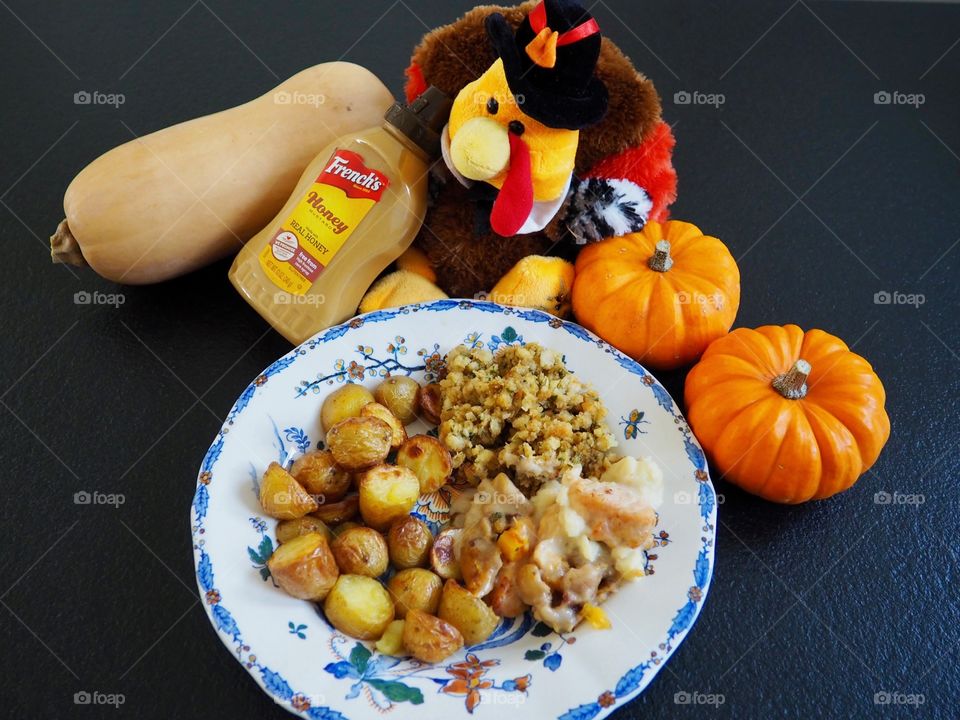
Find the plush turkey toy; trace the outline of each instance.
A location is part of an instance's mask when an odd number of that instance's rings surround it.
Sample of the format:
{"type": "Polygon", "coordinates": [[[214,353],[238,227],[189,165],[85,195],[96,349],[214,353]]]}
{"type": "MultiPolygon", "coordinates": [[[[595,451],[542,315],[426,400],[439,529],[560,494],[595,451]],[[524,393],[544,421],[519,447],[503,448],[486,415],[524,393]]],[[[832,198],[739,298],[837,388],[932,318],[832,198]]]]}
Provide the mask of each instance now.
{"type": "Polygon", "coordinates": [[[449,296],[470,297],[494,287],[504,274],[526,256],[552,254],[572,258],[582,244],[639,230],[649,220],[665,221],[669,204],[675,199],[676,176],[670,160],[674,141],[669,126],[661,120],[659,98],[653,86],[601,32],[596,20],[581,5],[565,0],[543,0],[514,7],[480,6],[456,22],[428,33],[414,52],[407,74],[406,96],[410,102],[432,84],[456,99],[443,138],[443,163],[437,163],[431,181],[431,204],[412,252],[398,263],[430,278],[449,296]]]}

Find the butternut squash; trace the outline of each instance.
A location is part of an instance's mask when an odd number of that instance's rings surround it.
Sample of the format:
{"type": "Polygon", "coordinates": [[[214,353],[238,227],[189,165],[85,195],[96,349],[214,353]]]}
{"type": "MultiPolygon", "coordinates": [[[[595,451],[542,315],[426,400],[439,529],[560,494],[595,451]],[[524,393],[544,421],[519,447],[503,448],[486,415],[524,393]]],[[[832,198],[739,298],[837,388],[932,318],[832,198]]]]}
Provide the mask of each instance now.
{"type": "Polygon", "coordinates": [[[66,216],[51,239],[52,261],[88,266],[109,280],[127,284],[154,283],[184,274],[237,251],[280,211],[312,158],[337,136],[381,124],[383,114],[393,101],[390,91],[370,71],[348,62],[328,62],[304,70],[265,94],[245,104],[169,127],[126,143],[107,152],[82,170],[69,185],[63,201],[66,216]]]}

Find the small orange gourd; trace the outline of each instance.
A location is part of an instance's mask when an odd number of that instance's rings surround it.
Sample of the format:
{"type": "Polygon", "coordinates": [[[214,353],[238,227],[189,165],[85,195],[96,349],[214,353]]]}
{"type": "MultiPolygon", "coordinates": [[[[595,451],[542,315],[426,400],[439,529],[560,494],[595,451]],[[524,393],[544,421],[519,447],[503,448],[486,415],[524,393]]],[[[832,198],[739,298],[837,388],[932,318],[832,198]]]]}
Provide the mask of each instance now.
{"type": "Polygon", "coordinates": [[[850,487],[877,459],[891,432],[883,385],[867,361],[850,350],[841,339],[817,329],[805,332],[795,325],[737,329],[711,344],[698,364],[688,374],[684,391],[688,422],[720,476],[751,493],[779,503],[794,503],[827,498],[850,487]]]}
{"type": "Polygon", "coordinates": [[[694,224],[674,220],[665,223],[649,222],[641,232],[607,239],[583,248],[578,255],[572,297],[574,314],[579,322],[608,342],[640,362],[658,369],[669,369],[689,364],[697,359],[712,341],[728,332],[736,316],[740,299],[740,274],[736,263],[724,244],[716,238],[704,235],[694,224]]]}

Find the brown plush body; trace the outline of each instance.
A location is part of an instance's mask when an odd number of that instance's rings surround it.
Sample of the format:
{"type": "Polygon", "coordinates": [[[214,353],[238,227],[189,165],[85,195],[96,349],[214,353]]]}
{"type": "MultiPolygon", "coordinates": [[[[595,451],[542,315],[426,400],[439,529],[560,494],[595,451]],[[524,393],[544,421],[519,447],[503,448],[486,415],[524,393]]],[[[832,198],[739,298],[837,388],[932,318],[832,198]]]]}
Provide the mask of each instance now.
{"type": "MultiPolygon", "coordinates": [[[[438,163],[432,202],[415,245],[426,254],[437,275],[437,284],[452,297],[470,297],[490,289],[519,259],[532,254],[557,254],[573,257],[578,249],[562,240],[563,230],[556,219],[542,231],[505,238],[490,231],[478,232],[476,209],[467,190],[438,163]]],[[[602,122],[581,130],[574,172],[579,176],[586,174],[599,163],[643,145],[662,123],[659,97],[651,81],[638,72],[612,41],[604,36],[595,75],[606,85],[609,95],[608,112],[602,122]]],[[[452,97],[487,70],[496,57],[484,26],[485,19],[492,11],[501,13],[516,27],[537,3],[530,1],[514,7],[478,6],[455,22],[428,33],[414,51],[408,73],[407,98],[411,100],[430,84],[452,97]]],[[[665,205],[673,199],[672,186],[662,199],[655,197],[656,220],[666,217],[665,205]]],[[[628,176],[638,162],[636,154],[624,159],[626,166],[620,176],[628,176]]],[[[668,167],[672,135],[665,161],[668,167]]]]}

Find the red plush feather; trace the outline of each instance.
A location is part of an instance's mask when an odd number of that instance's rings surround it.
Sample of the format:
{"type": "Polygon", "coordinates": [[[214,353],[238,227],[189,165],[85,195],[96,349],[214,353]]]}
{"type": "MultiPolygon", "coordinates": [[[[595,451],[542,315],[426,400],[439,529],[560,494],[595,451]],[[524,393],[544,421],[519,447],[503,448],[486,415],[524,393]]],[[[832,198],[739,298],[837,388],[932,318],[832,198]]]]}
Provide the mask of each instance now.
{"type": "Polygon", "coordinates": [[[663,222],[669,218],[668,206],[676,200],[677,180],[676,172],[672,165],[672,151],[676,142],[670,127],[666,122],[660,122],[647,136],[640,145],[628,149],[618,154],[609,156],[601,160],[587,173],[587,177],[630,180],[646,190],[652,201],[652,208],[648,219],[658,222],[663,222]]]}
{"type": "Polygon", "coordinates": [[[407,103],[411,102],[415,99],[427,89],[427,85],[422,70],[417,63],[412,62],[405,71],[407,79],[405,87],[405,94],[407,103]]]}

